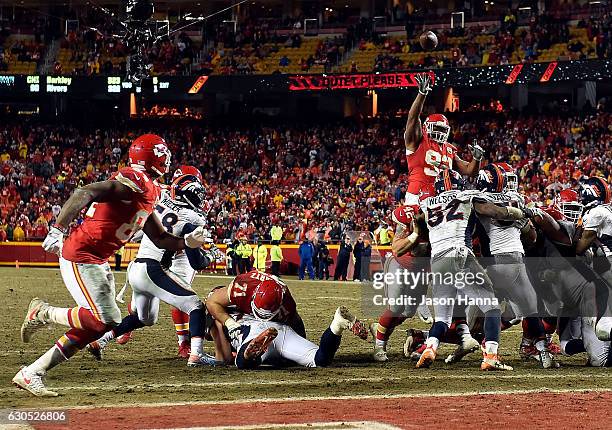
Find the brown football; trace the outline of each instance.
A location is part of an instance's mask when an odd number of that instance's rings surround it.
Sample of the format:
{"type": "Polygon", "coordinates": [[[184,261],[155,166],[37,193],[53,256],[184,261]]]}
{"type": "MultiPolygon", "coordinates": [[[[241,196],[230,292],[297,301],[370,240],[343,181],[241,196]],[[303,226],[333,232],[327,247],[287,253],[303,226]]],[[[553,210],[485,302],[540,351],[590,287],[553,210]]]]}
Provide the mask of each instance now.
{"type": "Polygon", "coordinates": [[[431,31],[426,31],[420,35],[419,39],[421,47],[426,51],[432,50],[436,48],[438,44],[438,40],[436,34],[431,31]]]}

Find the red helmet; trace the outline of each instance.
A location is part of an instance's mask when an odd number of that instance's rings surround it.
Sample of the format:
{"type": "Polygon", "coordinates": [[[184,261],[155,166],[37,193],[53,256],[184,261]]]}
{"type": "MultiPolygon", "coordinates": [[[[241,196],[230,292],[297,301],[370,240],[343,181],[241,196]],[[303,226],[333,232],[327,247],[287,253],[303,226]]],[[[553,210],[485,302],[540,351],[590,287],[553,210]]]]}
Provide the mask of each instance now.
{"type": "Polygon", "coordinates": [[[170,162],[171,158],[171,154],[164,139],[158,135],[152,134],[144,134],[135,139],[129,149],[129,163],[133,166],[140,166],[150,173],[154,173],[161,176],[169,171],[170,162]]]}
{"type": "Polygon", "coordinates": [[[197,177],[200,182],[203,182],[203,178],[201,173],[199,169],[197,167],[188,165],[180,165],[176,171],[175,171],[172,179],[173,181],[179,177],[185,175],[192,175],[197,177]]]}
{"type": "Polygon", "coordinates": [[[432,114],[427,117],[422,126],[422,130],[424,135],[425,135],[430,139],[440,144],[446,143],[450,134],[450,127],[449,123],[447,119],[444,115],[440,114],[432,114]]]}
{"type": "Polygon", "coordinates": [[[566,219],[575,223],[581,217],[584,206],[579,201],[579,195],[574,189],[563,189],[554,197],[553,206],[561,212],[566,219]]]}
{"type": "Polygon", "coordinates": [[[254,316],[258,319],[266,321],[272,320],[280,311],[283,302],[285,287],[275,280],[270,278],[262,281],[256,288],[251,302],[251,306],[254,316]]]}
{"type": "Polygon", "coordinates": [[[419,212],[420,209],[418,205],[410,205],[406,206],[400,206],[395,209],[392,214],[392,218],[393,222],[400,225],[405,228],[409,226],[413,220],[415,215],[419,212]]]}
{"type": "Polygon", "coordinates": [[[503,162],[493,163],[502,170],[506,179],[506,190],[513,191],[518,191],[518,177],[513,168],[507,163],[503,162]]]}

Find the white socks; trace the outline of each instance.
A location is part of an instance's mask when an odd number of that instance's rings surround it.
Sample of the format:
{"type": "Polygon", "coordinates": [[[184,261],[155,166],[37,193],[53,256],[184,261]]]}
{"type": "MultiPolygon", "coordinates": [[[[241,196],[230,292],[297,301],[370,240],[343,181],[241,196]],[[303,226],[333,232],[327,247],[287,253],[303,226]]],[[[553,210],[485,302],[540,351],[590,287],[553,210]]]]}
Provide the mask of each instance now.
{"type": "Polygon", "coordinates": [[[485,344],[485,350],[486,354],[488,354],[497,355],[498,349],[498,342],[492,341],[486,341],[485,344]]]}

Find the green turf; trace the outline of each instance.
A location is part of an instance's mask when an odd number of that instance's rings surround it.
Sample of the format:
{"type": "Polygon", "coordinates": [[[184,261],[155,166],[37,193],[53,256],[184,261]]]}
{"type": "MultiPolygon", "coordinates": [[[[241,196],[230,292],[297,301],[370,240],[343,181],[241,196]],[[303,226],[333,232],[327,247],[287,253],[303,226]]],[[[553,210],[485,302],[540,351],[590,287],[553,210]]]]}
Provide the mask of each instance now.
{"type": "MultiPolygon", "coordinates": [[[[104,362],[98,363],[86,354],[81,354],[50,372],[47,378],[47,386],[60,391],[61,397],[41,400],[11,386],[10,381],[21,365],[29,364],[54,343],[63,331],[58,327],[38,332],[30,344],[20,343],[19,329],[30,299],[39,296],[58,306],[72,306],[73,302],[63,284],[58,270],[1,268],[0,273],[0,293],[3,303],[0,319],[0,406],[33,406],[95,405],[115,403],[164,402],[244,399],[274,397],[377,395],[412,393],[437,393],[539,389],[612,389],[612,376],[607,370],[584,367],[586,356],[560,357],[561,369],[542,370],[537,363],[520,361],[517,348],[520,337],[519,328],[514,328],[502,334],[501,350],[506,362],[514,366],[515,371],[501,374],[480,372],[478,368],[479,357],[476,353],[455,365],[446,365],[440,358],[429,370],[416,370],[413,363],[403,358],[404,329],[411,326],[422,327],[422,322],[413,320],[405,323],[390,339],[390,362],[379,364],[371,360],[372,345],[346,333],[333,367],[322,369],[301,369],[242,371],[233,368],[187,369],[185,362],[175,357],[177,344],[168,307],[162,304],[158,325],[137,331],[132,342],[125,346],[112,345],[105,350],[104,362]]],[[[344,303],[359,315],[361,287],[350,283],[303,282],[287,280],[305,322],[309,338],[316,342],[329,323],[336,307],[344,303]]],[[[193,287],[203,296],[214,286],[228,283],[224,279],[197,277],[193,287]]],[[[116,276],[117,286],[123,285],[125,275],[121,273],[116,276]]],[[[444,346],[439,356],[444,358],[452,347],[444,346]]]]}

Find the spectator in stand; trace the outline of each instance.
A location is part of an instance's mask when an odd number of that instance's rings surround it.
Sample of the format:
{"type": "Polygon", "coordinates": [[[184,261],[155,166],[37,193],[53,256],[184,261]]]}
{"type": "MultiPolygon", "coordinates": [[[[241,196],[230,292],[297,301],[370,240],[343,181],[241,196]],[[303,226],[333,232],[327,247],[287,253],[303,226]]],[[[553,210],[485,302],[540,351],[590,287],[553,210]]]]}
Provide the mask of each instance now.
{"type": "Polygon", "coordinates": [[[354,262],[355,260],[354,266],[354,270],[353,279],[355,282],[359,282],[363,280],[362,275],[363,277],[363,270],[362,270],[364,254],[364,237],[362,232],[358,238],[353,250],[354,262]]]}
{"type": "Polygon", "coordinates": [[[314,280],[315,276],[313,264],[313,258],[315,251],[314,247],[310,240],[306,237],[301,243],[298,250],[298,254],[300,259],[299,274],[298,273],[299,280],[304,280],[305,272],[307,268],[310,280],[314,280]]]}

